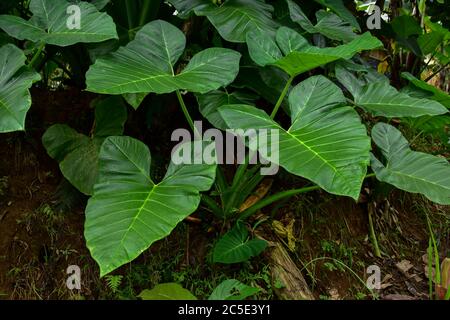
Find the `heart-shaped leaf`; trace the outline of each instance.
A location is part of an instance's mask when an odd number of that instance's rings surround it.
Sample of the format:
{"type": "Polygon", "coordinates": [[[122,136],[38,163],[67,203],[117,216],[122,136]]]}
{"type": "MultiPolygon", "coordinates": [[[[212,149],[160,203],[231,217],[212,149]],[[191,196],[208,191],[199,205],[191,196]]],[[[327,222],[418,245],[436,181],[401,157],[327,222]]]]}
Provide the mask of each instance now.
{"type": "Polygon", "coordinates": [[[404,91],[400,92],[390,85],[388,79],[383,78],[377,79],[371,79],[370,75],[366,75],[366,79],[358,78],[351,72],[341,66],[336,66],[336,77],[347,89],[354,96],[355,104],[376,116],[393,117],[408,117],[415,118],[427,115],[428,116],[440,115],[449,112],[444,106],[437,102],[421,96],[413,95],[404,91]]]}
{"type": "Polygon", "coordinates": [[[144,300],[198,300],[191,292],[184,288],[180,285],[176,283],[165,283],[156,285],[153,289],[149,290],[143,290],[138,297],[144,300]]]}
{"type": "Polygon", "coordinates": [[[122,101],[121,97],[110,97],[97,103],[95,111],[95,115],[96,127],[91,138],[78,132],[66,125],[58,124],[51,126],[44,134],[42,140],[44,146],[51,157],[58,161],[62,173],[67,180],[79,190],[85,194],[92,195],[93,191],[93,187],[98,174],[98,155],[101,146],[106,137],[113,135],[122,135],[124,124],[127,118],[126,108],[122,101]]]}
{"type": "Polygon", "coordinates": [[[150,153],[147,147],[141,142],[129,137],[108,137],[101,148],[99,158],[99,174],[93,197],[89,200],[86,210],[85,237],[92,256],[99,264],[102,276],[131,261],[147,249],[156,241],[168,236],[178,224],[197,209],[200,201],[200,192],[208,190],[215,179],[216,165],[197,164],[187,165],[171,163],[163,180],[156,184],[150,177],[150,153]]]}
{"type": "Polygon", "coordinates": [[[245,94],[240,92],[236,92],[230,93],[222,91],[217,90],[209,93],[197,96],[200,111],[203,116],[215,127],[222,130],[226,130],[227,128],[226,124],[221,117],[218,110],[221,106],[232,104],[241,104],[250,103],[257,99],[253,95],[245,94]]]}
{"type": "Polygon", "coordinates": [[[247,35],[247,43],[252,60],[260,66],[273,65],[283,70],[292,77],[315,68],[340,59],[349,59],[359,52],[374,49],[382,46],[382,43],[376,38],[367,33],[357,37],[349,43],[340,46],[327,48],[321,48],[310,45],[307,40],[294,30],[286,27],[280,27],[277,32],[275,40],[269,35],[259,32],[252,32],[247,35]]]}
{"type": "Polygon", "coordinates": [[[297,5],[293,0],[287,0],[290,16],[293,21],[298,23],[301,27],[309,33],[319,33],[330,39],[348,42],[356,38],[357,36],[353,31],[353,27],[349,23],[344,21],[333,13],[321,10],[316,13],[317,20],[317,24],[313,25],[309,18],[304,14],[299,5],[297,5]]]}
{"type": "Polygon", "coordinates": [[[405,93],[399,92],[386,81],[380,82],[370,83],[364,86],[360,92],[355,97],[355,103],[362,108],[376,116],[395,117],[417,117],[425,115],[439,115],[447,113],[449,111],[442,105],[435,101],[424,98],[414,98],[405,93]]]}
{"type": "Polygon", "coordinates": [[[450,165],[447,159],[419,152],[412,151],[407,140],[403,136],[399,130],[392,126],[384,123],[377,123],[372,130],[372,137],[374,141],[381,150],[386,160],[385,165],[372,155],[372,168],[379,180],[391,184],[400,189],[413,193],[420,193],[432,201],[445,205],[450,205],[450,165]]]}
{"type": "Polygon", "coordinates": [[[114,53],[97,59],[95,63],[86,74],[88,91],[107,94],[146,93],[169,93],[178,90],[187,90],[192,92],[205,93],[226,86],[234,80],[239,70],[240,53],[232,50],[223,48],[210,48],[202,51],[195,55],[183,71],[179,75],[175,73],[175,64],[183,53],[186,42],[185,36],[179,29],[167,22],[160,20],[156,20],[145,25],[136,35],[135,39],[114,53]]]}
{"type": "Polygon", "coordinates": [[[2,67],[0,75],[0,132],[8,132],[20,130],[24,130],[25,126],[25,120],[26,114],[31,105],[31,97],[28,89],[32,86],[32,84],[40,79],[40,75],[34,71],[28,70],[25,66],[26,57],[23,52],[12,44],[8,44],[0,48],[0,64],[2,67]]]}
{"type": "MultiPolygon", "coordinates": [[[[287,131],[273,120],[263,111],[251,106],[234,105],[222,107],[219,111],[227,124],[232,129],[254,130],[266,129],[270,136],[267,141],[277,140],[272,138],[272,129],[279,134],[279,165],[294,174],[309,179],[327,191],[334,194],[349,196],[355,199],[359,199],[360,189],[369,163],[370,139],[367,135],[365,126],[361,122],[360,117],[353,108],[345,106],[346,100],[341,90],[329,80],[322,76],[316,76],[308,79],[296,86],[291,92],[289,98],[291,113],[292,125],[287,131]]],[[[259,149],[268,149],[267,144],[258,144],[259,149]]],[[[269,159],[277,159],[273,155],[269,155],[269,159]]]]}
{"type": "Polygon", "coordinates": [[[237,225],[230,231],[223,236],[217,243],[214,248],[213,257],[213,262],[228,264],[244,262],[255,256],[259,255],[267,246],[267,242],[260,239],[248,239],[248,231],[245,225],[241,223],[237,223],[237,225]]]}
{"type": "Polygon", "coordinates": [[[16,16],[8,15],[0,15],[0,28],[13,37],[22,40],[30,40],[34,42],[43,42],[49,44],[61,46],[67,46],[79,43],[101,42],[110,39],[118,39],[115,25],[111,17],[104,13],[99,12],[95,5],[87,2],[77,2],[76,4],[63,0],[31,0],[29,8],[33,14],[32,18],[28,21],[16,16]],[[70,23],[73,19],[73,25],[70,23]]]}

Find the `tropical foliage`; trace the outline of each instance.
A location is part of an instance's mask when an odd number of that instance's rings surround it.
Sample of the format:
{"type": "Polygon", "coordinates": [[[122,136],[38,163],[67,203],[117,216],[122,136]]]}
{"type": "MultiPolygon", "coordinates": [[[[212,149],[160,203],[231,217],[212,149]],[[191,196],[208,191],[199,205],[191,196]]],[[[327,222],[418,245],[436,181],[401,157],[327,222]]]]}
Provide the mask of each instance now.
{"type": "MultiPolygon", "coordinates": [[[[450,32],[438,21],[431,21],[425,8],[397,11],[376,30],[366,30],[367,7],[361,0],[344,5],[344,1],[184,0],[95,1],[29,0],[1,8],[0,23],[0,133],[27,130],[26,114],[32,104],[30,89],[33,85],[48,86],[50,72],[61,68],[65,76],[57,81],[61,86],[71,85],[98,95],[93,109],[94,117],[91,132],[78,132],[64,123],[50,126],[41,139],[49,155],[58,162],[63,176],[81,192],[90,197],[86,207],[84,233],[87,245],[103,276],[132,261],[159,240],[169,235],[176,226],[202,206],[226,226],[212,250],[212,262],[224,264],[241,263],[261,254],[269,243],[254,233],[249,222],[258,210],[294,195],[320,189],[331,194],[358,199],[365,179],[373,178],[408,192],[421,194],[437,204],[450,205],[450,165],[445,157],[414,151],[399,127],[399,123],[425,134],[448,140],[450,98],[446,91],[429,84],[427,77],[444,71],[450,60],[450,32]],[[203,117],[217,129],[269,130],[279,137],[277,165],[290,174],[309,180],[310,186],[271,194],[245,208],[241,207],[265,178],[260,173],[261,164],[250,164],[249,156],[238,167],[207,163],[180,164],[170,160],[163,178],[151,176],[152,157],[149,148],[143,141],[125,134],[129,116],[168,95],[180,104],[179,116],[185,117],[191,132],[196,132],[194,117],[203,117]],[[385,52],[374,68],[370,54],[385,52]],[[76,19],[79,13],[79,27],[71,28],[67,19],[76,19]],[[66,9],[73,5],[79,8],[72,13],[66,9]]],[[[258,290],[229,279],[211,293],[211,299],[246,298],[258,290]]],[[[155,299],[167,294],[180,299],[196,299],[191,293],[175,284],[164,284],[140,294],[142,299],[155,299]]],[[[247,145],[250,154],[261,152],[268,144],[247,145]]],[[[211,146],[212,140],[191,142],[211,146]]]]}

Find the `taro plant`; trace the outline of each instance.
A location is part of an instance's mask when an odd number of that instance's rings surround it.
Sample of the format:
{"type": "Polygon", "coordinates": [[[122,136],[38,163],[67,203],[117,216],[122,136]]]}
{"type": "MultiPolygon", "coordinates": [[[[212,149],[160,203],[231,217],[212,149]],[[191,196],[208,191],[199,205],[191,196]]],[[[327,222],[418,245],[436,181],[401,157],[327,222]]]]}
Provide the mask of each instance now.
{"type": "MultiPolygon", "coordinates": [[[[273,5],[261,0],[189,1],[185,0],[155,1],[100,1],[32,0],[0,16],[0,27],[13,43],[0,47],[0,60],[3,66],[0,81],[0,133],[26,129],[25,118],[31,103],[29,89],[53,60],[70,77],[76,69],[83,80],[81,88],[101,96],[95,105],[95,120],[89,133],[80,133],[64,124],[56,124],[48,129],[42,140],[50,156],[59,162],[62,174],[80,191],[90,196],[86,209],[85,236],[87,245],[103,276],[132,261],[157,241],[168,236],[180,222],[196,211],[201,204],[225,223],[224,235],[214,245],[212,260],[218,263],[240,263],[260,254],[268,245],[266,241],[249,234],[248,223],[256,212],[272,204],[296,195],[317,190],[358,200],[364,179],[374,178],[408,192],[419,193],[439,204],[450,205],[450,166],[445,158],[413,150],[393,120],[403,119],[409,123],[425,119],[448,116],[449,96],[421,79],[420,75],[402,74],[411,85],[401,88],[364,61],[364,53],[383,49],[383,42],[360,26],[358,19],[341,1],[277,1],[273,5]],[[171,160],[163,179],[155,179],[150,175],[151,155],[148,146],[138,139],[123,135],[126,116],[160,95],[176,96],[182,114],[194,136],[192,157],[196,155],[196,145],[214,146],[213,139],[203,139],[193,121],[200,114],[219,130],[233,129],[247,143],[248,154],[236,169],[214,163],[179,163],[171,160]],[[252,164],[252,156],[270,150],[265,156],[288,173],[306,179],[310,185],[272,193],[266,188],[260,199],[247,205],[246,200],[256,192],[266,176],[260,173],[264,163],[252,164]],[[276,134],[276,146],[260,140],[255,144],[249,143],[244,133],[249,130],[268,130],[269,135],[276,134]],[[71,4],[80,7],[80,28],[69,29],[67,9],[71,4]],[[88,58],[82,62],[73,59],[73,51],[88,58]],[[192,102],[191,95],[197,97],[198,107],[192,102]],[[126,103],[131,106],[127,114],[126,103]]],[[[224,292],[231,291],[238,284],[230,283],[224,292]]]]}

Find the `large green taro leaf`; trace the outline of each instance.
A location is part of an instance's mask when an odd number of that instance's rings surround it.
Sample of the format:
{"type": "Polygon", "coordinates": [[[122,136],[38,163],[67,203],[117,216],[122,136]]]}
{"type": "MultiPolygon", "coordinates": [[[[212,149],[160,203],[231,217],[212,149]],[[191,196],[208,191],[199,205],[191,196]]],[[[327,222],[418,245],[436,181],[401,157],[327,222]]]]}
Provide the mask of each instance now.
{"type": "Polygon", "coordinates": [[[181,73],[176,74],[174,66],[184,51],[186,40],[185,36],[179,29],[167,22],[160,20],[156,20],[145,25],[136,35],[135,39],[117,51],[97,60],[87,73],[87,89],[93,92],[111,94],[140,93],[168,93],[178,90],[187,90],[192,92],[205,93],[230,84],[235,78],[239,70],[240,53],[230,49],[220,48],[210,48],[202,51],[195,55],[181,73]]]}
{"type": "Polygon", "coordinates": [[[67,180],[79,190],[85,194],[92,195],[93,191],[93,187],[98,174],[98,156],[101,145],[106,137],[121,135],[123,132],[124,124],[127,118],[126,108],[121,97],[110,97],[98,103],[95,110],[95,117],[96,123],[94,131],[91,137],[85,135],[78,132],[66,125],[62,124],[57,124],[50,127],[45,133],[42,139],[45,148],[50,156],[59,162],[59,166],[62,173],[67,180]]]}
{"type": "Polygon", "coordinates": [[[435,101],[424,98],[418,98],[412,97],[407,94],[398,91],[387,82],[380,82],[370,83],[364,86],[354,97],[357,105],[376,116],[395,117],[417,117],[425,115],[439,115],[447,113],[449,111],[442,105],[435,101]]]}
{"type": "Polygon", "coordinates": [[[0,48],[0,63],[1,67],[0,80],[0,132],[8,132],[20,130],[24,130],[26,114],[31,105],[31,97],[28,89],[31,87],[34,82],[40,80],[40,75],[34,71],[28,70],[25,66],[25,62],[26,58],[23,52],[12,44],[8,44],[0,48]]]}
{"type": "Polygon", "coordinates": [[[305,30],[309,33],[319,33],[333,40],[341,40],[345,42],[349,42],[357,37],[356,33],[353,32],[354,27],[349,24],[348,22],[344,21],[335,14],[326,11],[320,10],[316,13],[317,20],[317,24],[313,25],[312,23],[299,6],[293,0],[287,0],[287,2],[291,20],[297,23],[305,30]]]}
{"type": "Polygon", "coordinates": [[[195,164],[175,165],[172,161],[163,180],[156,184],[150,177],[150,153],[147,147],[141,142],[129,137],[108,137],[101,148],[99,159],[99,177],[94,189],[94,196],[89,200],[86,210],[85,237],[92,256],[99,264],[102,276],[133,260],[154,243],[170,234],[176,225],[197,209],[200,201],[200,192],[208,190],[215,179],[216,165],[195,164]]]}
{"type": "Polygon", "coordinates": [[[69,24],[72,12],[67,9],[74,3],[63,0],[31,0],[29,8],[33,15],[31,19],[25,20],[17,16],[5,15],[0,15],[0,28],[13,37],[22,40],[30,40],[34,42],[43,42],[49,44],[60,46],[67,46],[79,43],[101,42],[110,39],[118,39],[116,28],[112,18],[105,13],[100,13],[94,5],[87,2],[80,2],[76,4],[80,10],[80,21],[79,28],[72,28],[69,24]]]}
{"type": "Polygon", "coordinates": [[[384,164],[372,155],[372,162],[371,166],[379,180],[391,184],[400,189],[414,193],[420,193],[432,201],[445,205],[450,205],[450,165],[446,159],[424,153],[412,151],[407,140],[403,136],[399,130],[392,126],[384,123],[377,123],[372,130],[372,137],[374,141],[381,150],[383,155],[386,159],[386,164],[384,164]]]}
{"type": "Polygon", "coordinates": [[[231,42],[245,42],[247,33],[253,30],[258,30],[267,33],[275,34],[278,24],[272,18],[272,13],[274,9],[271,5],[266,4],[264,0],[226,0],[220,6],[213,4],[211,0],[169,0],[182,15],[186,15],[193,10],[197,16],[206,16],[224,39],[231,42]]]}
{"type": "MultiPolygon", "coordinates": [[[[362,182],[365,176],[370,159],[370,140],[366,133],[366,129],[355,110],[351,107],[345,106],[346,100],[341,90],[329,80],[322,76],[315,76],[306,80],[295,87],[290,94],[289,99],[292,123],[291,127],[286,130],[273,120],[263,111],[251,106],[239,105],[224,106],[220,110],[221,115],[229,127],[233,129],[271,129],[279,131],[279,164],[288,171],[296,175],[304,177],[312,181],[330,193],[348,196],[358,199],[362,182]]],[[[269,149],[262,143],[257,147],[269,149]]],[[[270,159],[276,159],[271,155],[270,159]]]]}
{"type": "Polygon", "coordinates": [[[366,50],[370,50],[383,46],[380,41],[369,33],[365,33],[346,44],[335,47],[321,48],[310,45],[306,39],[294,30],[286,27],[282,27],[278,29],[275,40],[270,35],[259,32],[252,32],[247,35],[247,43],[252,60],[260,66],[273,65],[283,70],[292,77],[323,65],[342,59],[349,59],[357,53],[366,50]]]}

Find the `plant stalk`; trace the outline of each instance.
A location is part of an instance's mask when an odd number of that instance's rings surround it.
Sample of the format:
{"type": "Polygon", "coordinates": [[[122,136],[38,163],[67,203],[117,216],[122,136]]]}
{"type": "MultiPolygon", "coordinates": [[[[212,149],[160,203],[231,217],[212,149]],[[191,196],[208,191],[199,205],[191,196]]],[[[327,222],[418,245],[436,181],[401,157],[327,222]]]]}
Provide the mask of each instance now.
{"type": "MultiPolygon", "coordinates": [[[[258,211],[263,208],[270,205],[274,202],[300,194],[318,190],[323,189],[319,186],[312,186],[303,188],[284,191],[273,195],[266,198],[257,203],[240,214],[239,220],[244,220],[251,216],[258,211]]],[[[365,179],[375,177],[375,174],[372,173],[365,176],[365,179]]]]}
{"type": "MultiPolygon", "coordinates": [[[[226,207],[230,208],[234,205],[233,202],[236,196],[236,194],[239,188],[238,187],[241,183],[241,181],[245,175],[249,165],[250,161],[256,152],[252,152],[251,149],[246,157],[244,163],[240,165],[233,179],[232,186],[233,194],[232,192],[231,198],[232,202],[226,207]]],[[[279,97],[277,102],[271,114],[271,118],[274,119],[280,107],[281,106],[293,80],[294,80],[294,76],[291,76],[287,82],[282,92],[279,97]]]]}
{"type": "Polygon", "coordinates": [[[213,213],[218,217],[222,219],[224,218],[222,209],[218,206],[215,200],[205,194],[202,194],[201,200],[206,206],[210,208],[213,213]]]}
{"type": "Polygon", "coordinates": [[[307,187],[299,189],[295,189],[282,192],[273,195],[257,203],[240,214],[239,220],[244,220],[251,216],[258,211],[263,208],[273,203],[286,198],[296,195],[313,191],[322,189],[318,186],[310,186],[312,187],[307,187]]]}
{"type": "Polygon", "coordinates": [[[450,62],[448,62],[431,75],[424,80],[426,82],[428,82],[430,80],[443,70],[450,64],[450,62]]]}
{"type": "Polygon", "coordinates": [[[429,244],[427,249],[428,261],[428,273],[429,273],[428,277],[429,295],[429,299],[432,300],[433,300],[433,280],[431,274],[432,267],[433,263],[433,250],[431,236],[429,239],[429,244]]]}

